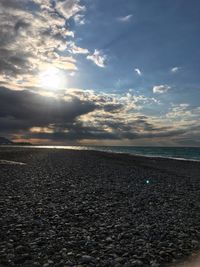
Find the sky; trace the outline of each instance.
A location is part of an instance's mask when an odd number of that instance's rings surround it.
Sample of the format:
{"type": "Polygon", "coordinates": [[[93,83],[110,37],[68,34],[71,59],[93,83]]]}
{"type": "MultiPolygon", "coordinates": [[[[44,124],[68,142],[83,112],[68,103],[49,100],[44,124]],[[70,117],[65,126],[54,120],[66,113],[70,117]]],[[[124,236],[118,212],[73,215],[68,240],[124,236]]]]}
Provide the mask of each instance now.
{"type": "Polygon", "coordinates": [[[199,0],[81,0],[0,0],[0,135],[15,141],[27,141],[36,144],[79,145],[120,145],[153,146],[200,146],[200,48],[200,4],[199,0]]]}

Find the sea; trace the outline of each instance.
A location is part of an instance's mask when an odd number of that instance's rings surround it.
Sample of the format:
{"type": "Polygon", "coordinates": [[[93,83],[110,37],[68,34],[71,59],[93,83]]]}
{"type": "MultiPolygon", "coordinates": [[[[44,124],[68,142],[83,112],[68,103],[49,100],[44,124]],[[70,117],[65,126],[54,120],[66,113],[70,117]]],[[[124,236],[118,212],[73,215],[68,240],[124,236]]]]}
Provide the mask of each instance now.
{"type": "Polygon", "coordinates": [[[45,148],[60,149],[64,149],[85,150],[92,150],[108,152],[117,153],[124,153],[133,155],[137,155],[149,157],[153,157],[172,158],[182,160],[187,160],[200,161],[200,147],[155,147],[123,146],[28,146],[31,148],[35,147],[38,148],[45,148]]]}

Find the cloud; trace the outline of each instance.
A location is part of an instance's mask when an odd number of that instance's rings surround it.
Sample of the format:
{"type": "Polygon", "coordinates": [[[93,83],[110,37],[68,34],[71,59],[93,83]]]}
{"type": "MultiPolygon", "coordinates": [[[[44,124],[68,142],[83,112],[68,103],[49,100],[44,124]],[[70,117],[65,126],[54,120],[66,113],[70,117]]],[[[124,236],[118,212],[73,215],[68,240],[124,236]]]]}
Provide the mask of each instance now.
{"type": "Polygon", "coordinates": [[[136,75],[142,76],[142,73],[140,69],[139,68],[135,68],[134,71],[138,74],[136,75]]]}
{"type": "MultiPolygon", "coordinates": [[[[92,128],[91,132],[95,132],[95,127],[83,125],[83,123],[80,119],[81,116],[90,114],[92,112],[96,111],[108,113],[108,114],[115,113],[123,107],[121,103],[115,99],[107,95],[99,95],[90,90],[86,91],[79,89],[68,89],[67,92],[63,91],[59,97],[51,97],[25,90],[23,91],[15,91],[0,87],[0,115],[1,133],[14,134],[18,134],[23,132],[27,136],[34,135],[40,133],[41,136],[47,133],[52,135],[54,134],[60,136],[67,133],[77,131],[77,135],[74,135],[73,139],[81,138],[82,133],[88,129],[87,137],[91,137],[93,135],[88,131],[92,128]]],[[[96,128],[96,132],[105,131],[96,128]]]]}
{"type": "Polygon", "coordinates": [[[89,50],[85,48],[78,47],[73,41],[69,41],[71,42],[67,42],[67,47],[70,53],[75,54],[89,54],[89,50]]]}
{"type": "Polygon", "coordinates": [[[170,108],[169,112],[166,115],[167,118],[172,119],[180,124],[181,123],[184,125],[189,122],[189,123],[193,124],[192,123],[196,124],[196,120],[200,115],[200,109],[199,107],[191,108],[189,104],[185,103],[180,103],[182,104],[173,104],[170,108]]]}
{"type": "Polygon", "coordinates": [[[93,63],[102,68],[104,68],[106,65],[106,59],[107,59],[106,55],[102,54],[102,52],[96,49],[95,49],[94,53],[90,55],[87,56],[87,59],[92,61],[93,63]]]}
{"type": "Polygon", "coordinates": [[[196,108],[192,110],[190,106],[186,104],[182,104],[179,106],[172,106],[170,111],[165,116],[159,117],[143,115],[141,107],[148,105],[156,105],[155,99],[146,97],[142,95],[138,96],[129,93],[123,95],[99,93],[92,90],[72,89],[64,90],[54,97],[41,94],[29,91],[15,91],[0,87],[0,135],[7,136],[16,140],[29,139],[33,142],[44,142],[49,141],[64,143],[70,142],[77,143],[104,142],[109,139],[112,142],[140,142],[138,140],[162,140],[181,140],[182,143],[185,135],[189,141],[192,135],[199,135],[200,127],[197,127],[200,109],[196,108]],[[176,119],[182,117],[183,112],[185,115],[184,120],[176,119]]]}
{"type": "Polygon", "coordinates": [[[172,67],[170,71],[173,73],[177,73],[180,69],[180,67],[173,67],[173,69],[172,67]]]}
{"type": "Polygon", "coordinates": [[[157,85],[153,87],[153,93],[157,93],[161,94],[166,92],[171,89],[171,87],[167,85],[157,85]]]}
{"type": "Polygon", "coordinates": [[[74,20],[77,25],[84,25],[86,22],[84,15],[78,14],[74,16],[74,20]]]}
{"type": "Polygon", "coordinates": [[[25,88],[29,88],[37,85],[40,73],[54,66],[62,71],[73,72],[77,70],[77,55],[83,55],[88,59],[92,61],[99,67],[105,67],[106,57],[101,51],[95,50],[93,54],[86,48],[82,48],[75,43],[74,36],[74,32],[70,30],[68,20],[72,18],[80,22],[84,20],[84,16],[83,12],[86,10],[85,6],[81,5],[79,0],[58,0],[54,1],[48,0],[30,0],[27,4],[27,1],[23,0],[16,1],[12,0],[2,0],[0,4],[0,85],[9,87],[17,90],[25,88]]]}
{"type": "Polygon", "coordinates": [[[66,100],[43,96],[32,92],[26,91],[15,91],[9,90],[5,88],[0,88],[0,119],[4,118],[5,122],[7,118],[7,124],[14,122],[15,126],[17,122],[20,122],[21,131],[22,130],[28,127],[44,127],[50,124],[57,124],[65,122],[72,122],[79,116],[87,113],[92,111],[96,108],[96,104],[90,101],[85,101],[83,98],[82,100],[74,95],[66,100]],[[21,126],[23,121],[23,127],[21,126]]]}
{"type": "Polygon", "coordinates": [[[119,17],[118,20],[118,21],[123,22],[128,22],[132,19],[133,15],[132,14],[128,14],[130,15],[127,15],[123,17],[119,17]]]}
{"type": "Polygon", "coordinates": [[[53,65],[53,66],[63,70],[72,71],[77,70],[76,61],[72,54],[83,54],[87,55],[90,52],[85,48],[77,46],[74,41],[68,41],[69,38],[74,38],[74,33],[68,27],[67,20],[78,14],[85,11],[85,7],[81,5],[79,0],[67,0],[63,1],[57,0],[54,5],[51,0],[30,0],[28,3],[24,0],[17,1],[11,0],[1,0],[0,5],[0,84],[12,88],[16,88],[34,86],[38,74],[46,68],[46,69],[53,65]]]}
{"type": "Polygon", "coordinates": [[[56,3],[55,8],[56,6],[56,11],[60,14],[66,19],[68,19],[72,17],[77,14],[77,13],[82,12],[86,10],[85,6],[80,5],[80,1],[78,0],[57,0],[56,3]]]}

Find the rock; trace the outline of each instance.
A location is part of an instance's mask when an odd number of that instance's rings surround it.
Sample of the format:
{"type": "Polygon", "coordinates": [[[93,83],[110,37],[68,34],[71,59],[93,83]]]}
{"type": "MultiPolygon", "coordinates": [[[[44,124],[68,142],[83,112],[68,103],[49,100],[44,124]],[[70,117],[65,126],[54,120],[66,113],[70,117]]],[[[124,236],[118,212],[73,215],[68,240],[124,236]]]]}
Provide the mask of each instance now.
{"type": "Polygon", "coordinates": [[[33,265],[35,267],[40,267],[41,266],[39,262],[34,262],[33,265]]]}
{"type": "Polygon", "coordinates": [[[67,248],[62,248],[62,250],[61,251],[66,253],[67,252],[67,248]]]}
{"type": "Polygon", "coordinates": [[[124,258],[120,257],[116,258],[115,257],[115,261],[119,263],[123,263],[124,262],[124,258]]]}
{"type": "Polygon", "coordinates": [[[109,243],[113,241],[111,237],[107,237],[106,239],[107,240],[105,241],[109,243]]]}
{"type": "Polygon", "coordinates": [[[131,262],[131,265],[134,267],[138,267],[143,266],[143,262],[140,260],[135,260],[131,262]]]}
{"type": "Polygon", "coordinates": [[[62,258],[65,259],[67,258],[67,256],[66,252],[62,252],[62,258]]]}
{"type": "Polygon", "coordinates": [[[75,254],[71,251],[67,253],[67,256],[73,256],[75,254]]]}
{"type": "Polygon", "coordinates": [[[14,263],[17,264],[24,264],[25,261],[30,260],[31,260],[31,256],[28,254],[23,254],[14,258],[14,263]]]}
{"type": "Polygon", "coordinates": [[[191,242],[194,247],[195,245],[195,247],[199,245],[199,242],[196,240],[192,240],[191,242]]]}
{"type": "Polygon", "coordinates": [[[159,254],[161,257],[165,256],[166,254],[166,252],[164,251],[160,251],[159,254]]]}
{"type": "Polygon", "coordinates": [[[23,253],[26,249],[24,246],[20,245],[15,248],[15,252],[19,254],[23,253]]]}
{"type": "Polygon", "coordinates": [[[73,266],[74,265],[73,262],[69,261],[66,261],[65,263],[65,267],[69,266],[73,266]]]}
{"type": "Polygon", "coordinates": [[[92,256],[87,255],[83,255],[81,258],[81,262],[84,263],[89,263],[95,260],[94,259],[92,256]]]}
{"type": "Polygon", "coordinates": [[[152,262],[150,266],[153,267],[159,267],[160,265],[158,263],[154,262],[153,263],[152,262]]]}
{"type": "Polygon", "coordinates": [[[7,253],[7,257],[10,261],[11,260],[16,256],[13,254],[9,253],[8,255],[7,253]]]}

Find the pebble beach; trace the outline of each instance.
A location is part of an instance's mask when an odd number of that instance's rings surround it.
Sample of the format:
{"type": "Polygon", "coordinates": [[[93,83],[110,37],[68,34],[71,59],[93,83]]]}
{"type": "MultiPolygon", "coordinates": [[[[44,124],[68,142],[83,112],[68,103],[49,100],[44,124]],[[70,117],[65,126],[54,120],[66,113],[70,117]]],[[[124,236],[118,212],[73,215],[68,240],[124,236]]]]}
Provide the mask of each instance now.
{"type": "Polygon", "coordinates": [[[0,267],[14,266],[37,267],[76,267],[86,266],[103,267],[141,267],[170,267],[180,263],[192,255],[199,252],[200,246],[200,162],[159,158],[151,158],[93,151],[87,151],[35,148],[2,148],[0,150],[0,267]]]}

